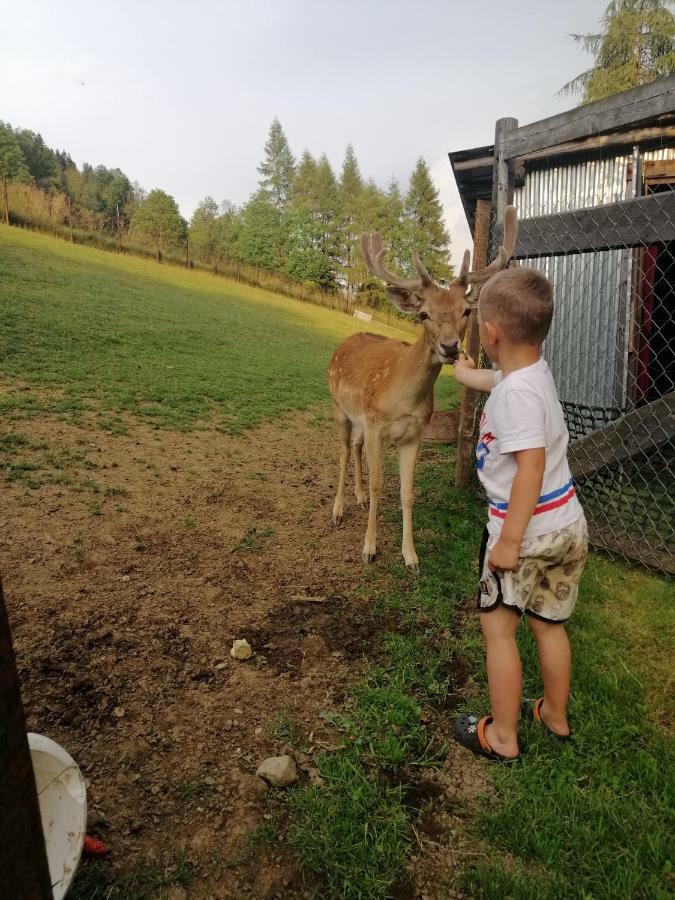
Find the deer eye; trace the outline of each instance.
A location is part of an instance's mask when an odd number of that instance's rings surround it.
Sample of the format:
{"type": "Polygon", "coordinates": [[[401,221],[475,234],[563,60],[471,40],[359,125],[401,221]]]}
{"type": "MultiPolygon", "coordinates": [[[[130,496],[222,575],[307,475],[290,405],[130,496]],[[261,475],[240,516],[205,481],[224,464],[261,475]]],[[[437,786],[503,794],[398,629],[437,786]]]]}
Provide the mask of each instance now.
{"type": "Polygon", "coordinates": [[[464,311],[463,313],[463,317],[469,317],[472,311],[471,308],[467,307],[464,311]]]}
{"type": "Polygon", "coordinates": [[[425,312],[423,311],[419,313],[419,321],[424,321],[429,319],[429,315],[425,312]]]}

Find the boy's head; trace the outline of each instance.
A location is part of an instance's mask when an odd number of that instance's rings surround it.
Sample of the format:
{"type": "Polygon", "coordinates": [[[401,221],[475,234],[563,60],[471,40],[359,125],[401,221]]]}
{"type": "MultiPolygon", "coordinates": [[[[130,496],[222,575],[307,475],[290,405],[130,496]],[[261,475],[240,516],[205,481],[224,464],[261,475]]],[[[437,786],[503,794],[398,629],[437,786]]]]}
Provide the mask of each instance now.
{"type": "Polygon", "coordinates": [[[501,271],[488,280],[480,294],[478,309],[482,343],[491,357],[490,347],[506,342],[511,345],[527,345],[539,347],[548,333],[553,316],[553,288],[551,282],[540,272],[531,268],[513,268],[501,271]]]}

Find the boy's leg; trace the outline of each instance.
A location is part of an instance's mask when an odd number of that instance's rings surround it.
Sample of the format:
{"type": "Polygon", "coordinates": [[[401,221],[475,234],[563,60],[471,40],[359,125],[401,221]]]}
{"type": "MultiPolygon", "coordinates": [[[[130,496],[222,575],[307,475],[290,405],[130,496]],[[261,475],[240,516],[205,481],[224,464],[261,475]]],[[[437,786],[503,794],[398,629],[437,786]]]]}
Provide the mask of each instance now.
{"type": "Polygon", "coordinates": [[[570,731],[567,718],[567,706],[570,688],[571,666],[571,648],[565,628],[562,623],[549,623],[528,615],[528,623],[537,642],[541,672],[544,689],[544,700],[540,713],[542,719],[549,728],[560,735],[568,735],[570,731]]]}
{"type": "Polygon", "coordinates": [[[515,639],[515,635],[519,622],[519,614],[501,605],[493,610],[480,615],[481,625],[487,649],[487,670],[493,721],[486,727],[485,736],[492,749],[505,756],[514,756],[518,755],[517,726],[519,717],[522,685],[521,663],[515,639]]]}

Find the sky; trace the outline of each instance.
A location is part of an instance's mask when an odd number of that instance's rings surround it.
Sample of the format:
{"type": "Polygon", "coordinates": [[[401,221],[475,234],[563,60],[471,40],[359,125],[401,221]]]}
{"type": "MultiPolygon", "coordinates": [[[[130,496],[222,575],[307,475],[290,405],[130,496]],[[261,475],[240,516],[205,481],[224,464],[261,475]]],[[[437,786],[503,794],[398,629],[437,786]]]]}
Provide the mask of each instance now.
{"type": "Polygon", "coordinates": [[[147,190],[159,187],[174,196],[186,218],[205,195],[242,204],[257,187],[257,170],[272,119],[278,117],[297,157],[307,147],[316,157],[324,151],[339,172],[347,143],[353,143],[362,172],[384,188],[395,176],[404,188],[418,157],[425,157],[441,196],[455,260],[470,243],[447,152],[492,143],[496,118],[513,115],[522,125],[570,108],[577,100],[555,97],[561,85],[589,66],[589,59],[568,35],[595,30],[608,0],[510,0],[270,0],[115,0],[0,0],[0,120],[41,133],[48,146],[69,151],[75,161],[118,167],[147,190]]]}

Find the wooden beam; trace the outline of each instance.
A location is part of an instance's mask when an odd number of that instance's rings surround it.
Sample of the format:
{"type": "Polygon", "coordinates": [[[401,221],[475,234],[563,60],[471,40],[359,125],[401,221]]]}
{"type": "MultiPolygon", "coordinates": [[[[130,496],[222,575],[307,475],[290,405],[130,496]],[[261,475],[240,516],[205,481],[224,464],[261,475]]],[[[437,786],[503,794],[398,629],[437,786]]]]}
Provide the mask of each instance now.
{"type": "Polygon", "coordinates": [[[665,243],[675,240],[675,192],[666,191],[612,204],[575,210],[570,212],[519,220],[517,240],[514,257],[519,259],[587,252],[665,243]]]}
{"type": "Polygon", "coordinates": [[[463,171],[472,171],[481,168],[487,168],[492,169],[494,162],[494,155],[490,155],[484,157],[457,162],[452,162],[453,169],[458,172],[463,171]]]}
{"type": "Polygon", "coordinates": [[[640,453],[647,453],[675,439],[675,390],[663,397],[642,406],[613,422],[579,440],[569,442],[568,458],[573,478],[579,479],[591,476],[604,467],[615,466],[630,460],[640,453]]]}
{"type": "Polygon", "coordinates": [[[513,202],[515,179],[515,161],[506,157],[503,151],[503,146],[509,135],[513,133],[518,127],[518,120],[510,117],[500,119],[496,122],[494,147],[495,151],[493,173],[492,204],[496,224],[502,224],[505,207],[513,202]]]}
{"type": "Polygon", "coordinates": [[[604,99],[580,106],[565,112],[516,129],[504,140],[503,149],[505,158],[510,159],[581,138],[595,136],[628,125],[636,125],[675,111],[675,74],[604,99]]]}
{"type": "Polygon", "coordinates": [[[15,900],[52,900],[52,892],[32,764],[28,743],[18,677],[9,624],[0,580],[0,772],[0,896],[15,900]]]}
{"type": "MultiPolygon", "coordinates": [[[[555,145],[517,157],[517,165],[543,159],[573,155],[582,155],[617,147],[631,148],[636,144],[662,143],[668,145],[675,143],[675,126],[669,118],[666,124],[662,124],[599,135],[555,145]]],[[[483,157],[452,162],[452,154],[450,154],[453,169],[457,172],[473,171],[492,167],[494,158],[491,154],[483,157]]]]}
{"type": "Polygon", "coordinates": [[[675,557],[666,548],[662,549],[647,546],[645,541],[627,534],[621,538],[608,533],[607,527],[595,526],[589,521],[589,543],[595,549],[604,550],[616,555],[633,560],[645,566],[653,568],[661,572],[675,574],[675,557]]]}
{"type": "MultiPolygon", "coordinates": [[[[581,156],[612,148],[631,148],[636,144],[643,145],[657,143],[661,145],[672,145],[675,141],[675,125],[671,124],[669,118],[669,123],[600,135],[561,144],[539,150],[517,158],[518,163],[566,156],[570,155],[581,156]]],[[[463,168],[471,168],[466,162],[463,168]]],[[[476,161],[482,164],[482,159],[476,161]]]]}
{"type": "MultiPolygon", "coordinates": [[[[463,388],[459,419],[458,439],[455,472],[455,485],[460,488],[467,485],[475,465],[475,432],[477,391],[463,388]]],[[[484,268],[488,263],[488,249],[491,209],[490,201],[478,199],[475,217],[473,261],[473,268],[484,268]]],[[[465,338],[466,353],[479,365],[480,341],[476,310],[470,315],[465,338]]]]}

